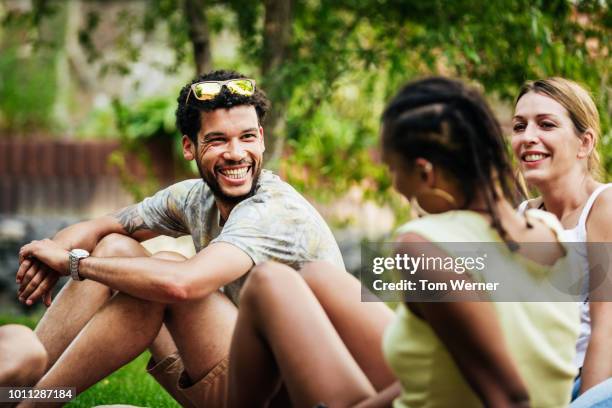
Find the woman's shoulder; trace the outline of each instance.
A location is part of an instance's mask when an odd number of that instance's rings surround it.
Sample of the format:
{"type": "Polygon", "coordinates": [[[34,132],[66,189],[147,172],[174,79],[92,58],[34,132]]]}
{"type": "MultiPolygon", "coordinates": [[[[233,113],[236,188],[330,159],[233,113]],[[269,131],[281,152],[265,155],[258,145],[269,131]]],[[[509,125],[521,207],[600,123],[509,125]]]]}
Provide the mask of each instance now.
{"type": "Polygon", "coordinates": [[[438,214],[433,214],[412,220],[398,228],[395,233],[395,237],[400,237],[408,234],[413,237],[417,236],[433,242],[468,242],[479,241],[484,242],[497,240],[491,234],[491,229],[489,224],[484,217],[473,211],[456,210],[438,214]]]}
{"type": "Polygon", "coordinates": [[[610,227],[610,215],[612,212],[612,187],[607,187],[598,196],[594,202],[587,219],[587,228],[588,240],[605,241],[612,240],[612,233],[610,227]]]}
{"type": "Polygon", "coordinates": [[[601,193],[597,196],[592,208],[591,212],[606,212],[608,215],[612,209],[612,183],[602,185],[602,189],[601,193]]]}

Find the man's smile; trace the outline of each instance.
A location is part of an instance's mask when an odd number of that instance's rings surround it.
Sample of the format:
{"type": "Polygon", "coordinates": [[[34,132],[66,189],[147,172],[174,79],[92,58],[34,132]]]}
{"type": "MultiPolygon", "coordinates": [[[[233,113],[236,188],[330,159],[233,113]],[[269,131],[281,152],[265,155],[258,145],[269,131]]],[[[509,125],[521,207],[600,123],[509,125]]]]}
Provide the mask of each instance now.
{"type": "Polygon", "coordinates": [[[249,165],[229,166],[221,166],[217,167],[217,174],[221,176],[224,181],[231,185],[239,185],[243,183],[247,180],[249,173],[253,165],[247,164],[249,165]]]}

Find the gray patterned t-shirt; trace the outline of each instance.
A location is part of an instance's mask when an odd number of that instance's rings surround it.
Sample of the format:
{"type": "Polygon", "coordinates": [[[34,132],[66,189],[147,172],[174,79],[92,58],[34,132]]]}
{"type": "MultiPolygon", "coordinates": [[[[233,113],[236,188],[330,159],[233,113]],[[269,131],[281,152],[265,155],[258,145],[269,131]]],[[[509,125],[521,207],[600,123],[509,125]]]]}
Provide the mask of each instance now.
{"type": "MultiPolygon", "coordinates": [[[[239,248],[249,255],[255,264],[270,260],[276,261],[298,269],[305,263],[315,260],[324,260],[343,268],[344,266],[339,248],[329,228],[318,212],[291,186],[269,171],[262,170],[254,195],[236,205],[232,210],[224,225],[220,227],[220,216],[211,190],[202,179],[193,179],[180,182],[162,190],[138,204],[138,211],[148,228],[159,233],[175,237],[191,234],[197,252],[213,242],[227,242],[239,248]]],[[[245,275],[224,287],[226,293],[235,304],[238,299],[238,293],[246,277],[245,275]]]]}

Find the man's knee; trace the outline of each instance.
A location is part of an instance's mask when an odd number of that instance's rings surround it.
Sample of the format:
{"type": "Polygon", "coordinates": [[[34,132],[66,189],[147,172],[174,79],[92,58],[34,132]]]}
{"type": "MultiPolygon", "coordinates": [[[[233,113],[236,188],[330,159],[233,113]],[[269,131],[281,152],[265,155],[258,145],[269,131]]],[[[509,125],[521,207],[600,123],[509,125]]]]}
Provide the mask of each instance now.
{"type": "MultiPolygon", "coordinates": [[[[129,319],[133,319],[136,321],[142,321],[145,326],[148,319],[163,315],[166,308],[166,304],[150,300],[138,298],[123,292],[116,292],[113,296],[111,300],[117,314],[123,316],[129,316],[129,319]]],[[[158,327],[156,333],[160,330],[158,327]]],[[[160,321],[160,328],[161,326],[161,319],[160,321]]]]}
{"type": "Polygon", "coordinates": [[[96,246],[92,254],[98,257],[126,257],[145,256],[147,253],[143,246],[139,242],[134,239],[124,235],[116,233],[112,233],[101,239],[96,246]]]}
{"type": "Polygon", "coordinates": [[[10,357],[8,361],[1,359],[0,360],[3,367],[0,367],[0,386],[7,385],[15,386],[20,385],[26,386],[34,384],[44,373],[48,359],[47,354],[45,349],[34,333],[28,327],[17,325],[7,325],[0,327],[0,353],[10,357]]]}

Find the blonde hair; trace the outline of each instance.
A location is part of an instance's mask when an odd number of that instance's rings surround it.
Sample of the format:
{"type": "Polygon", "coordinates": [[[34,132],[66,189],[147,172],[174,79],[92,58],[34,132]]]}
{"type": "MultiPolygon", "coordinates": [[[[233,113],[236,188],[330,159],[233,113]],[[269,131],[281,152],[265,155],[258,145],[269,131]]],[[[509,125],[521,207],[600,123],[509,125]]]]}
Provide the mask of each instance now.
{"type": "Polygon", "coordinates": [[[575,82],[561,77],[553,77],[551,78],[533,81],[527,81],[521,88],[515,102],[515,107],[522,96],[530,92],[533,92],[548,96],[560,104],[568,111],[570,119],[572,120],[575,130],[579,137],[589,128],[593,131],[594,144],[593,149],[589,156],[587,165],[590,173],[595,179],[600,179],[602,172],[601,162],[597,147],[601,131],[599,113],[591,95],[586,89],[575,82]]]}

